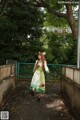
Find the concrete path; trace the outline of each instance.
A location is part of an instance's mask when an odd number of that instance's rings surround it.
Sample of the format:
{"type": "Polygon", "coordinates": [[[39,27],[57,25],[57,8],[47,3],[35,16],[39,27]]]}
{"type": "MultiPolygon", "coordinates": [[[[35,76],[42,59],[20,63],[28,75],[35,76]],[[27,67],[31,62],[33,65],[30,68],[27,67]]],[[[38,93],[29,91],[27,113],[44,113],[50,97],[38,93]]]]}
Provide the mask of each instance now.
{"type": "Polygon", "coordinates": [[[20,82],[20,85],[19,83],[16,89],[16,91],[11,100],[5,105],[4,110],[8,110],[10,114],[10,120],[74,120],[68,108],[64,103],[64,101],[61,95],[60,90],[60,83],[48,82],[46,82],[46,94],[41,96],[41,101],[39,102],[36,101],[36,96],[32,97],[29,91],[29,88],[30,82],[26,80],[27,81],[20,82]]]}

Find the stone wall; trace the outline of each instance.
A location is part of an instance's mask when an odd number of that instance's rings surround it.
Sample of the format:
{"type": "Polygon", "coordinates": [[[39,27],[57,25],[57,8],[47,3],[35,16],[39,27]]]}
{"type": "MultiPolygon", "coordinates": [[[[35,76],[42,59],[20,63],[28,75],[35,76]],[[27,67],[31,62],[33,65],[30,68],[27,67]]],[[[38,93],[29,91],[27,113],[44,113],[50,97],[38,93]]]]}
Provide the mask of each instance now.
{"type": "Polygon", "coordinates": [[[72,112],[76,119],[77,120],[79,120],[80,118],[80,69],[68,67],[63,67],[62,74],[62,93],[64,98],[68,104],[72,112]]]}
{"type": "Polygon", "coordinates": [[[6,78],[12,75],[14,76],[15,72],[15,65],[2,65],[4,66],[0,66],[0,81],[1,81],[6,78]]]}
{"type": "Polygon", "coordinates": [[[4,66],[0,66],[0,106],[4,104],[4,103],[12,92],[15,87],[15,65],[2,65],[4,66]]]}

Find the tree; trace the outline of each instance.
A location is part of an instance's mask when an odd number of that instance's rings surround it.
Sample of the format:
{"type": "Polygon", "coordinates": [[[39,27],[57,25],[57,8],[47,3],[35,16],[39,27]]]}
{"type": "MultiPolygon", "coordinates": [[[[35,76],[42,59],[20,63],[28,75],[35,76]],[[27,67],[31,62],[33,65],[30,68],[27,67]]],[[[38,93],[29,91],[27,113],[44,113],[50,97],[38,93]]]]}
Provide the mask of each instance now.
{"type": "MultiPolygon", "coordinates": [[[[75,9],[77,5],[73,4],[60,4],[59,5],[58,0],[14,0],[9,0],[8,4],[7,1],[8,0],[2,0],[6,2],[5,3],[3,7],[2,6],[3,4],[1,2],[0,11],[1,15],[0,20],[0,36],[1,44],[0,42],[1,53],[0,51],[1,57],[3,59],[0,60],[1,62],[11,58],[16,59],[20,61],[31,61],[31,62],[35,60],[37,56],[38,51],[41,51],[46,50],[46,51],[48,54],[48,59],[50,62],[59,63],[72,63],[70,62],[75,63],[74,55],[76,50],[76,46],[75,42],[72,41],[77,38],[77,10],[75,10],[75,9]],[[58,27],[58,26],[63,29],[64,25],[66,28],[70,26],[72,33],[73,39],[72,37],[67,35],[67,34],[64,36],[65,31],[64,31],[61,36],[59,33],[48,33],[47,31],[45,34],[42,28],[44,19],[45,20],[44,25],[44,26],[48,24],[45,23],[49,23],[49,25],[56,26],[57,29],[58,27]],[[43,43],[47,44],[46,45],[44,49],[44,46],[42,49],[43,43]],[[40,39],[41,35],[43,39],[43,40],[40,39]],[[44,8],[44,10],[41,9],[44,8]],[[74,52],[72,51],[75,50],[74,52]],[[6,4],[6,8],[5,6],[6,4]],[[74,8],[74,12],[73,10],[74,8]],[[44,12],[44,16],[43,14],[44,12]],[[43,37],[42,35],[43,33],[43,37]],[[69,38],[69,42],[68,40],[69,38]],[[68,43],[68,47],[67,45],[68,43]],[[58,51],[59,49],[59,53],[58,51]],[[55,54],[54,52],[55,50],[55,54]]],[[[67,0],[63,0],[65,1],[67,0]]]]}
{"type": "Polygon", "coordinates": [[[1,16],[5,13],[6,9],[11,2],[13,0],[0,0],[0,16],[1,16]]]}
{"type": "MultiPolygon", "coordinates": [[[[70,27],[72,31],[73,38],[75,38],[76,40],[78,32],[76,22],[74,17],[73,8],[73,7],[77,6],[75,5],[77,4],[73,5],[75,3],[71,4],[67,3],[67,1],[72,2],[74,1],[72,0],[63,0],[64,2],[64,4],[61,4],[57,3],[61,0],[25,0],[26,3],[27,1],[31,4],[36,7],[43,7],[50,13],[59,17],[61,17],[67,20],[70,27]],[[63,12],[66,11],[65,13],[63,12]]],[[[3,0],[2,5],[0,7],[4,9],[1,9],[2,13],[1,11],[1,16],[4,12],[4,11],[8,5],[11,1],[12,0],[3,0]]],[[[75,2],[79,0],[74,0],[75,2]]]]}
{"type": "Polygon", "coordinates": [[[33,56],[33,61],[35,60],[36,54],[37,52],[41,50],[42,43],[39,41],[39,37],[42,35],[43,19],[43,13],[39,10],[41,9],[37,8],[26,2],[26,0],[14,0],[10,6],[7,6],[5,13],[0,17],[0,47],[1,49],[0,54],[1,58],[0,60],[0,64],[4,64],[6,59],[15,59],[19,61],[31,61],[33,56]],[[34,55],[32,54],[35,53],[34,55]]]}
{"type": "MultiPolygon", "coordinates": [[[[77,6],[75,5],[77,4],[74,5],[65,3],[68,1],[68,0],[64,0],[64,5],[62,4],[58,4],[58,1],[60,0],[31,0],[33,1],[32,4],[37,7],[43,7],[50,13],[59,17],[66,19],[71,29],[73,38],[75,38],[76,40],[77,36],[77,32],[78,34],[77,27],[77,26],[75,18],[73,12],[73,7],[77,6]]],[[[72,2],[72,0],[69,0],[70,1],[68,2],[72,2]]],[[[74,0],[76,1],[78,0],[74,0]]]]}
{"type": "Polygon", "coordinates": [[[50,63],[59,64],[76,64],[76,60],[77,56],[76,58],[77,54],[76,56],[77,52],[76,53],[77,49],[76,45],[77,47],[76,42],[77,41],[73,41],[71,34],[60,34],[56,32],[55,33],[48,31],[50,32],[46,32],[42,39],[44,43],[44,46],[43,46],[47,54],[47,58],[50,63]]]}

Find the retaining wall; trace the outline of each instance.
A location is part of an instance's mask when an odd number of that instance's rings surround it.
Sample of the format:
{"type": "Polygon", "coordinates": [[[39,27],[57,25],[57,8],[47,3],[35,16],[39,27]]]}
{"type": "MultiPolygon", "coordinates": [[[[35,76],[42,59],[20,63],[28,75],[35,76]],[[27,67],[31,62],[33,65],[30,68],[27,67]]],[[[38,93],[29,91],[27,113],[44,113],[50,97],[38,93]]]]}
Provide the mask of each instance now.
{"type": "Polygon", "coordinates": [[[76,119],[77,120],[79,120],[80,118],[80,69],[68,67],[63,67],[62,72],[62,92],[63,96],[68,104],[73,114],[76,119]]]}
{"type": "Polygon", "coordinates": [[[15,87],[15,65],[2,65],[4,66],[0,66],[0,106],[2,106],[8,98],[10,94],[11,94],[15,87]]]}

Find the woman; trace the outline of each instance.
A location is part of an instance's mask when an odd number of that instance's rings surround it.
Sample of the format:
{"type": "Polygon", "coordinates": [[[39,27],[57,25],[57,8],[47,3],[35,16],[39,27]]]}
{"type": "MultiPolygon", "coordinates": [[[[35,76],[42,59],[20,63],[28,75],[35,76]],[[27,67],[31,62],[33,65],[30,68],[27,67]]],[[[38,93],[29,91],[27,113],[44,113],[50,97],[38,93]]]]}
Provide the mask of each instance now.
{"type": "MultiPolygon", "coordinates": [[[[33,69],[34,74],[32,78],[32,79],[31,83],[30,88],[32,95],[34,95],[34,92],[41,93],[45,93],[45,79],[44,70],[49,73],[49,71],[45,57],[45,52],[39,52],[38,56],[38,60],[36,60],[34,67],[34,71],[33,69]]],[[[38,98],[37,100],[40,101],[40,95],[39,93],[38,98]]]]}

